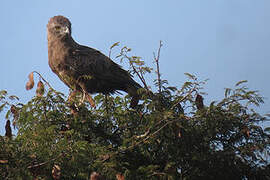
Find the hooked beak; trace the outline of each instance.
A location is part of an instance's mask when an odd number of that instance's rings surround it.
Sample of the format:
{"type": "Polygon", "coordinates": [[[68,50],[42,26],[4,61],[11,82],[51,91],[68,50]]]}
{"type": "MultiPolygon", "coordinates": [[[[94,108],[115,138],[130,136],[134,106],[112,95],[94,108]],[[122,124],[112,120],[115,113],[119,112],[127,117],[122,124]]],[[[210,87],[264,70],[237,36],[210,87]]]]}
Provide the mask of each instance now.
{"type": "Polygon", "coordinates": [[[68,27],[66,26],[65,26],[62,32],[65,34],[69,34],[70,32],[68,27]]]}

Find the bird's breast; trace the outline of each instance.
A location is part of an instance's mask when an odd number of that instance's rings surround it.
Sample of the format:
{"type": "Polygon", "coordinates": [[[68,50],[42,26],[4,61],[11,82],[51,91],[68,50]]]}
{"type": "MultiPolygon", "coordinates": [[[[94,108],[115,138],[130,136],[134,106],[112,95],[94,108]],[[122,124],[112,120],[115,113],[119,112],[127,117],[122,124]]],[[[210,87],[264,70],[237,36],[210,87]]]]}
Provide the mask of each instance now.
{"type": "Polygon", "coordinates": [[[68,66],[68,63],[67,58],[69,54],[68,53],[68,48],[63,45],[65,44],[55,41],[53,42],[48,42],[48,53],[49,65],[52,69],[54,71],[60,71],[66,66],[68,66]]]}

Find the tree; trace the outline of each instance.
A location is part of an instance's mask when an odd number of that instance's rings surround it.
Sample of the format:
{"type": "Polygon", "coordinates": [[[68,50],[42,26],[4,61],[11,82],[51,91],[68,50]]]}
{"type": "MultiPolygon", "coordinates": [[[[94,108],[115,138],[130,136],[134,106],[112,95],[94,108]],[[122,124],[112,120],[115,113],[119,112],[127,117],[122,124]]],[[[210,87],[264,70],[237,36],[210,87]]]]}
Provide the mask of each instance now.
{"type": "MultiPolygon", "coordinates": [[[[219,101],[213,101],[208,107],[203,101],[202,85],[207,81],[200,81],[193,75],[186,73],[188,80],[181,88],[169,86],[167,81],[161,79],[159,68],[159,47],[158,55],[154,57],[157,67],[157,77],[155,84],[157,91],[152,92],[144,77],[147,72],[151,73],[151,68],[145,66],[140,57],[129,55],[130,48],[123,47],[118,57],[123,60],[127,59],[130,64],[131,72],[139,77],[146,88],[138,90],[142,98],[140,105],[133,109],[129,109],[130,97],[106,96],[100,94],[95,96],[96,108],[92,107],[88,102],[81,103],[80,95],[75,96],[72,100],[66,101],[67,97],[49,86],[47,82],[41,76],[35,96],[28,102],[24,104],[19,103],[19,98],[15,96],[9,96],[6,91],[0,91],[0,111],[6,109],[6,119],[11,120],[19,132],[11,138],[0,135],[0,173],[4,179],[88,179],[92,176],[102,175],[106,179],[229,179],[270,179],[268,158],[270,147],[270,137],[269,128],[263,129],[258,123],[267,120],[267,116],[263,116],[252,109],[253,105],[258,106],[263,103],[263,98],[255,91],[249,90],[245,85],[246,81],[240,81],[233,89],[225,88],[225,98],[219,101]],[[44,88],[44,82],[49,88],[44,88]]],[[[33,87],[34,83],[32,73],[27,87],[33,87]]]]}

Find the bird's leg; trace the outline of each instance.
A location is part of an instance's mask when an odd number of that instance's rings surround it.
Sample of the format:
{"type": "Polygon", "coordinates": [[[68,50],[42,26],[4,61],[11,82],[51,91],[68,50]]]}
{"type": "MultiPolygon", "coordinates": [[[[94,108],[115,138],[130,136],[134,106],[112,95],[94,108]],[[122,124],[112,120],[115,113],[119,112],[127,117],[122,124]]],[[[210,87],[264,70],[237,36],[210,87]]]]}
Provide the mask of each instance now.
{"type": "Polygon", "coordinates": [[[81,100],[80,105],[85,101],[85,97],[86,99],[94,109],[96,107],[93,99],[91,95],[83,89],[82,90],[83,96],[81,100]]]}
{"type": "Polygon", "coordinates": [[[73,98],[76,96],[77,91],[75,91],[77,90],[73,91],[69,94],[68,98],[68,102],[70,102],[74,100],[73,98]]]}
{"type": "Polygon", "coordinates": [[[91,95],[87,93],[86,96],[88,101],[93,108],[97,108],[96,107],[95,103],[91,95]]]}
{"type": "Polygon", "coordinates": [[[78,91],[76,90],[75,90],[71,92],[68,97],[68,100],[67,100],[70,104],[69,105],[71,109],[71,113],[74,114],[76,114],[79,110],[78,106],[74,102],[75,99],[74,99],[78,91]]]}

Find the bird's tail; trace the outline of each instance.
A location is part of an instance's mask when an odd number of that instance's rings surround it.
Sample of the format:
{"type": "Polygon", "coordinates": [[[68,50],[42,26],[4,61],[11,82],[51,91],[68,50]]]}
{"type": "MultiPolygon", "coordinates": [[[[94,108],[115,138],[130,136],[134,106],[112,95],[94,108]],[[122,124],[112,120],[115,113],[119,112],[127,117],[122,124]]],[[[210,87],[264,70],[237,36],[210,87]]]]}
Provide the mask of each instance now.
{"type": "Polygon", "coordinates": [[[134,96],[133,96],[131,100],[130,106],[131,108],[135,108],[137,106],[140,99],[140,96],[138,95],[134,96]]]}
{"type": "Polygon", "coordinates": [[[127,91],[130,96],[132,96],[132,97],[130,105],[131,108],[135,108],[138,104],[139,101],[141,97],[138,93],[137,90],[141,88],[142,88],[139,84],[134,81],[131,85],[127,87],[127,91]]]}

